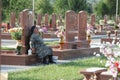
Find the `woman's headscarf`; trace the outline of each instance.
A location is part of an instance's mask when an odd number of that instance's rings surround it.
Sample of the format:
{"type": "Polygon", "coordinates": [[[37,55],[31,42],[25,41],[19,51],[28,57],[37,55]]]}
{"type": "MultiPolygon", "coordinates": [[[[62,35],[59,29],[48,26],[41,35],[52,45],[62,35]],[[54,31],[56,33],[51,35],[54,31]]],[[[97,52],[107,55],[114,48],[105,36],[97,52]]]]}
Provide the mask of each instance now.
{"type": "Polygon", "coordinates": [[[36,27],[37,26],[32,26],[31,29],[31,34],[33,34],[34,30],[36,27]]]}

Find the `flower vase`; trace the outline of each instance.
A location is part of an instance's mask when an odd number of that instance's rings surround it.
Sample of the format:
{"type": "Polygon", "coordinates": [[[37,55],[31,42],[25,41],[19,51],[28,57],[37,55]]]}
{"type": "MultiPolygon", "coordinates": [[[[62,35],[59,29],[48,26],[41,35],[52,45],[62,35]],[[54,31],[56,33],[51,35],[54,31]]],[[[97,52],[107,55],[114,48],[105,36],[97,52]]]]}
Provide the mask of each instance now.
{"type": "Polygon", "coordinates": [[[116,30],[114,31],[115,35],[115,37],[116,39],[118,35],[118,31],[116,30]]]}
{"type": "Polygon", "coordinates": [[[64,44],[64,37],[60,37],[60,41],[59,39],[60,43],[59,42],[60,45],[60,50],[63,50],[64,44]]]}
{"type": "Polygon", "coordinates": [[[63,50],[64,44],[65,43],[60,43],[60,50],[63,50]]]}
{"type": "Polygon", "coordinates": [[[111,32],[109,31],[107,31],[107,37],[110,38],[111,32]]]}
{"type": "Polygon", "coordinates": [[[64,43],[64,37],[60,37],[59,41],[60,43],[64,43]]]}
{"type": "Polygon", "coordinates": [[[91,35],[89,35],[91,34],[87,35],[87,40],[90,45],[91,41],[91,35]]]}
{"type": "Polygon", "coordinates": [[[16,47],[16,55],[20,55],[21,54],[22,42],[21,40],[17,40],[16,47]]]}

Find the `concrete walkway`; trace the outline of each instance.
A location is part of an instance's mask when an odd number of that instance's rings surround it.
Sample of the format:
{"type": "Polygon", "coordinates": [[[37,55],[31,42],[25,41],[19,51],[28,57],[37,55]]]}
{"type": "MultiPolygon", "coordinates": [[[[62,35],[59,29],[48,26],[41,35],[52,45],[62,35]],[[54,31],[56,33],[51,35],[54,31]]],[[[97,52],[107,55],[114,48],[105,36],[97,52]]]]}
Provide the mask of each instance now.
{"type": "MultiPolygon", "coordinates": [[[[2,43],[2,47],[10,47],[15,48],[16,42],[15,40],[10,40],[2,39],[1,42],[2,43]]],[[[107,36],[105,35],[95,35],[93,36],[92,37],[92,44],[95,43],[100,43],[100,38],[105,38],[107,36]]],[[[46,42],[58,41],[60,39],[58,38],[44,38],[43,40],[46,42]]],[[[77,37],[74,38],[77,39],[77,37]]]]}
{"type": "MultiPolygon", "coordinates": [[[[1,71],[0,72],[4,73],[8,72],[12,72],[17,71],[25,70],[37,67],[42,65],[44,64],[39,63],[37,64],[27,66],[23,66],[9,65],[1,65],[0,68],[1,71]]],[[[56,64],[57,65],[58,64],[67,63],[72,61],[74,60],[58,60],[56,64]]]]}

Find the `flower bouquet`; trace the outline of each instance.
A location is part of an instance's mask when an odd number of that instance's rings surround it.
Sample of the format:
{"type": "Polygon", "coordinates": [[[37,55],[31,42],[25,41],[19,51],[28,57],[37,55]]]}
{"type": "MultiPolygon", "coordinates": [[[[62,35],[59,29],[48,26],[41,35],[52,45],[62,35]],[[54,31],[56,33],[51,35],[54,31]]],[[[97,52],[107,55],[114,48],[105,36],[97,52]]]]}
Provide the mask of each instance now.
{"type": "Polygon", "coordinates": [[[99,23],[100,25],[104,25],[105,21],[104,20],[100,20],[99,23]]]}
{"type": "Polygon", "coordinates": [[[12,40],[13,39],[17,41],[16,48],[16,50],[17,54],[16,52],[17,55],[21,53],[20,52],[22,47],[21,35],[22,37],[22,28],[11,28],[10,30],[9,28],[9,33],[11,33],[12,40]]]}
{"type": "Polygon", "coordinates": [[[59,26],[58,32],[57,30],[55,33],[56,34],[58,38],[60,38],[59,42],[62,43],[64,42],[65,31],[64,26],[59,26]]]}
{"type": "Polygon", "coordinates": [[[11,35],[12,39],[17,40],[21,40],[22,32],[22,28],[11,28],[10,30],[9,28],[9,33],[11,33],[11,35]]]}
{"type": "Polygon", "coordinates": [[[59,39],[60,49],[61,51],[63,48],[64,43],[64,39],[65,31],[64,26],[59,26],[58,31],[55,32],[55,33],[59,39]]]}
{"type": "Polygon", "coordinates": [[[89,24],[87,24],[87,33],[86,31],[87,35],[87,40],[90,45],[91,42],[91,35],[93,34],[94,30],[93,26],[89,24]]]}
{"type": "Polygon", "coordinates": [[[114,26],[115,22],[114,20],[108,20],[107,23],[109,25],[114,26]]]}
{"type": "Polygon", "coordinates": [[[114,76],[115,78],[119,76],[120,78],[120,60],[119,62],[120,58],[119,60],[120,54],[120,43],[118,42],[117,44],[113,44],[114,42],[114,41],[111,43],[103,44],[102,49],[101,47],[101,51],[107,59],[105,66],[106,67],[107,67],[109,72],[113,74],[113,78],[114,76]]]}

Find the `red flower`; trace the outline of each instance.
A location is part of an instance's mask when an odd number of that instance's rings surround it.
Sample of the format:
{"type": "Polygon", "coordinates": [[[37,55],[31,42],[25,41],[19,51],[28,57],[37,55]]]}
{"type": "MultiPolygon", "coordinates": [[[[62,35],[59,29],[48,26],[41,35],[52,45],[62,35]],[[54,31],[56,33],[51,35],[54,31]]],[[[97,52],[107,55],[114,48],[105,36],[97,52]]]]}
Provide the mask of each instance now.
{"type": "Polygon", "coordinates": [[[120,66],[119,62],[115,62],[115,64],[114,64],[118,71],[119,73],[120,71],[120,66]]]}
{"type": "Polygon", "coordinates": [[[115,67],[117,67],[119,66],[119,62],[115,62],[114,66],[115,64],[115,67]]]}

